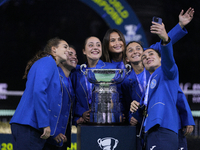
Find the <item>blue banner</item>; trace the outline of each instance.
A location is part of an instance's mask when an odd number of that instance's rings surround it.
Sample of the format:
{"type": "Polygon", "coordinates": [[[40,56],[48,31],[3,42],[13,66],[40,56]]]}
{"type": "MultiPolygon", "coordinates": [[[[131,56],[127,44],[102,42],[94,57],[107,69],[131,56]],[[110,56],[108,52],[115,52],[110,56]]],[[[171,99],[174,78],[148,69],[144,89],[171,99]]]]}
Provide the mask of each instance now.
{"type": "Polygon", "coordinates": [[[100,15],[106,22],[109,26],[111,28],[119,29],[124,35],[127,43],[131,41],[141,41],[145,44],[142,46],[147,47],[149,47],[148,44],[146,37],[141,24],[138,19],[136,15],[128,3],[124,0],[79,0],[84,3],[90,7],[100,15]]]}
{"type": "Polygon", "coordinates": [[[0,0],[0,6],[4,4],[6,2],[10,0],[0,0]]]}

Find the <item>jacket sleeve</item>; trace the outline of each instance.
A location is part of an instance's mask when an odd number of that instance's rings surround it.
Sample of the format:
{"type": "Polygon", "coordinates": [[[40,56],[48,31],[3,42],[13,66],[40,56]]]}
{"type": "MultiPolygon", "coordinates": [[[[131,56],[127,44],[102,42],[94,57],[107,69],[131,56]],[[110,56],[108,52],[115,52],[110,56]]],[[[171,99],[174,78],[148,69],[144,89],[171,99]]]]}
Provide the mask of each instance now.
{"type": "Polygon", "coordinates": [[[179,114],[181,121],[181,127],[183,127],[189,125],[195,125],[194,121],[189,105],[184,93],[183,92],[179,86],[178,95],[177,103],[176,105],[179,112],[179,114]]]}
{"type": "Polygon", "coordinates": [[[171,80],[176,79],[178,80],[178,68],[176,64],[173,56],[173,52],[172,41],[170,41],[167,45],[163,46],[162,44],[161,47],[161,67],[164,73],[168,78],[169,79],[171,80]]]}
{"type": "Polygon", "coordinates": [[[77,84],[81,84],[78,82],[78,77],[80,69],[77,69],[77,70],[71,73],[70,76],[72,83],[73,88],[75,92],[75,107],[74,105],[75,110],[74,115],[77,116],[81,117],[84,112],[88,110],[86,109],[82,106],[81,105],[79,101],[81,101],[81,99],[82,98],[78,97],[78,92],[80,92],[77,88],[77,84]]]}
{"type": "Polygon", "coordinates": [[[144,108],[139,108],[136,112],[132,113],[133,112],[129,111],[129,123],[132,117],[133,117],[137,120],[139,124],[142,124],[142,120],[144,116],[143,115],[144,108]]]}
{"type": "Polygon", "coordinates": [[[89,111],[88,110],[81,106],[79,102],[80,101],[77,101],[76,105],[75,108],[76,106],[75,111],[75,115],[77,115],[81,117],[85,111],[89,111]]]}
{"type": "MultiPolygon", "coordinates": [[[[187,28],[183,28],[183,30],[178,23],[177,25],[168,32],[168,36],[170,37],[172,44],[173,45],[182,38],[188,33],[186,29],[187,28]]],[[[152,48],[160,51],[161,50],[160,43],[161,42],[157,42],[157,43],[151,45],[150,48],[152,48]]]]}
{"type": "Polygon", "coordinates": [[[47,87],[48,87],[50,82],[51,82],[52,77],[55,72],[57,68],[56,63],[51,57],[43,57],[45,58],[41,58],[37,64],[35,74],[35,83],[33,89],[33,95],[35,110],[36,115],[38,123],[38,127],[41,128],[45,127],[50,126],[49,118],[48,113],[48,106],[49,102],[47,98],[47,87]]]}
{"type": "MultiPolygon", "coordinates": [[[[140,122],[141,118],[140,119],[140,115],[138,111],[134,113],[131,113],[130,110],[130,106],[132,101],[134,100],[139,101],[139,98],[136,93],[137,91],[130,92],[132,91],[129,89],[133,88],[133,87],[130,87],[127,85],[132,84],[132,86],[134,86],[137,84],[131,82],[131,83],[126,82],[122,82],[122,87],[121,85],[122,93],[123,93],[122,96],[121,100],[122,102],[123,108],[123,112],[129,123],[130,125],[130,121],[131,117],[133,117],[140,122]]],[[[135,88],[136,88],[135,86],[134,89],[135,88]]]]}

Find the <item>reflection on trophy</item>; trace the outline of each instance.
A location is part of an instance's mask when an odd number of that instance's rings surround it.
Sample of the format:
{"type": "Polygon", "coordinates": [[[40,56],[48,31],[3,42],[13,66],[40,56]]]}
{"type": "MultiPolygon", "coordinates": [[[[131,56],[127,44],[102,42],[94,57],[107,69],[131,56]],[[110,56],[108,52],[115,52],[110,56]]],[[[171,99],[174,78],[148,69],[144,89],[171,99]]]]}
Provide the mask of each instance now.
{"type": "Polygon", "coordinates": [[[84,63],[82,66],[81,64],[81,70],[87,78],[89,82],[93,83],[95,87],[94,89],[95,89],[92,93],[92,100],[91,104],[90,121],[92,123],[105,124],[118,123],[122,122],[123,117],[122,115],[121,108],[121,104],[119,101],[119,95],[117,91],[117,88],[116,83],[118,83],[122,82],[125,76],[128,72],[126,72],[126,69],[86,69],[85,70],[86,66],[84,63]]]}
{"type": "Polygon", "coordinates": [[[111,137],[108,137],[104,138],[101,139],[100,137],[97,141],[97,142],[99,145],[101,149],[106,150],[114,150],[116,148],[119,141],[116,139],[111,137]]]}

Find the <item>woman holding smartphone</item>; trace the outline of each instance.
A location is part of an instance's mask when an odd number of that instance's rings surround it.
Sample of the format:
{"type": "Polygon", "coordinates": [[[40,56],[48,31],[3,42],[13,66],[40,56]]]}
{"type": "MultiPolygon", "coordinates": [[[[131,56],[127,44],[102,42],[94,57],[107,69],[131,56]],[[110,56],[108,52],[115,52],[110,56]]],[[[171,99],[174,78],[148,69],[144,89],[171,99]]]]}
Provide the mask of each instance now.
{"type": "MultiPolygon", "coordinates": [[[[139,102],[142,96],[146,89],[147,81],[150,75],[149,73],[144,67],[142,63],[141,56],[144,50],[140,42],[132,41],[127,44],[124,55],[123,54],[124,64],[128,63],[133,67],[132,71],[124,81],[121,85],[122,92],[123,94],[123,98],[122,102],[124,103],[125,110],[129,109],[130,107],[130,103],[134,100],[138,101],[139,102]]],[[[191,116],[191,112],[185,96],[179,86],[179,96],[178,100],[182,103],[185,108],[178,107],[182,110],[184,109],[184,111],[188,113],[189,118],[190,119],[186,119],[187,117],[182,114],[180,114],[180,120],[181,118],[183,123],[179,123],[180,127],[180,129],[179,136],[180,134],[179,143],[180,141],[179,147],[184,147],[181,145],[187,145],[186,138],[183,136],[182,131],[183,126],[185,128],[190,128],[192,124],[194,126],[194,122],[191,116]]],[[[138,112],[134,113],[131,113],[129,117],[129,121],[131,125],[136,125],[138,130],[137,130],[139,135],[141,119],[138,115],[138,112]]],[[[194,12],[193,9],[188,9],[184,16],[185,20],[189,21],[193,15],[194,12]]],[[[153,22],[155,25],[151,27],[151,32],[154,33],[159,33],[159,29],[160,30],[162,25],[158,24],[157,24],[153,22]]],[[[168,35],[172,37],[172,32],[169,32],[168,35]]],[[[159,45],[155,47],[156,50],[156,47],[159,51],[160,49],[159,45]]],[[[128,117],[129,113],[127,110],[126,114],[128,117]]],[[[167,38],[167,33],[163,34],[167,38]]],[[[185,148],[188,146],[184,146],[185,148]]],[[[172,42],[173,44],[173,39],[172,42]]]]}

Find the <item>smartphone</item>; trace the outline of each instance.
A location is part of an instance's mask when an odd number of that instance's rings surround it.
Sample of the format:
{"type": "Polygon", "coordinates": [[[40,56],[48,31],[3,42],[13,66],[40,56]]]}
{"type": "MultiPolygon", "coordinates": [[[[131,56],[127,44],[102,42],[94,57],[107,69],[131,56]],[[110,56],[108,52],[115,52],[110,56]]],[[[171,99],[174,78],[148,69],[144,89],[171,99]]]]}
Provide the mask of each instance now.
{"type": "Polygon", "coordinates": [[[157,23],[162,24],[162,18],[156,17],[154,16],[152,19],[152,21],[157,23]]]}

